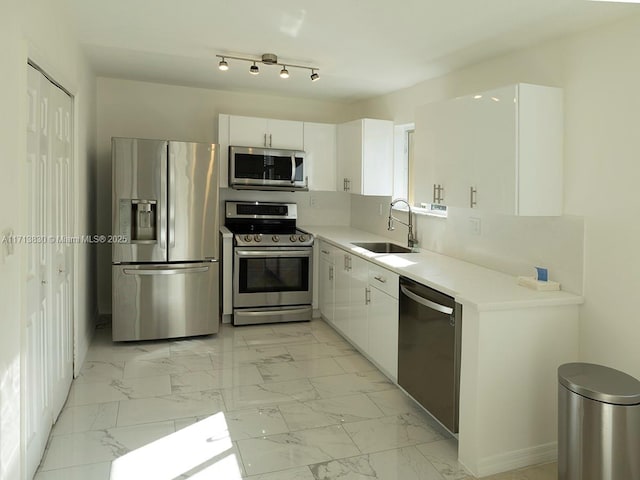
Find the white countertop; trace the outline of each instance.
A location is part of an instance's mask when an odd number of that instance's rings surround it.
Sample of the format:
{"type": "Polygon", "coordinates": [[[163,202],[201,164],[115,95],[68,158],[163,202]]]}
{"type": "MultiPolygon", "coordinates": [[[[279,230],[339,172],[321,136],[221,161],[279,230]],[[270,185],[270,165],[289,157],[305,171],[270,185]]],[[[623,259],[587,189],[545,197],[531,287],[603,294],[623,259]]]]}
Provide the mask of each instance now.
{"type": "Polygon", "coordinates": [[[496,310],[505,310],[522,308],[581,304],[585,300],[581,296],[562,291],[542,292],[517,285],[517,278],[512,276],[424,249],[418,249],[418,253],[396,254],[376,254],[355,246],[351,242],[390,242],[388,238],[348,227],[312,226],[297,226],[301,229],[336,246],[404,276],[454,297],[457,302],[473,306],[479,311],[496,310]]]}

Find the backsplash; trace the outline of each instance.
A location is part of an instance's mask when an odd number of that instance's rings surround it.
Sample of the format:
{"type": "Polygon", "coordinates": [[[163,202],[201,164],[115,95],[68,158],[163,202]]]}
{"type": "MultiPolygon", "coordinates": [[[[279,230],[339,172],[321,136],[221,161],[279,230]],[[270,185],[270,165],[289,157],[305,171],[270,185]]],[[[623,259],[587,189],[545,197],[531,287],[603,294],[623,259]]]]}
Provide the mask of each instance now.
{"type": "Polygon", "coordinates": [[[297,225],[317,225],[321,226],[330,225],[349,226],[351,219],[351,194],[340,192],[293,192],[246,190],[237,190],[226,188],[220,188],[221,214],[220,224],[224,224],[224,202],[228,200],[278,202],[287,202],[296,203],[298,207],[297,225]]]}
{"type": "MultiPolygon", "coordinates": [[[[546,217],[521,217],[490,214],[464,208],[450,208],[446,218],[418,215],[414,217],[419,247],[427,249],[515,276],[521,275],[534,276],[534,266],[543,266],[549,268],[549,279],[560,282],[563,290],[579,294],[583,293],[584,219],[578,216],[546,217]],[[479,223],[479,233],[473,233],[473,222],[479,223]]],[[[351,199],[351,226],[390,238],[404,245],[407,240],[407,227],[396,222],[396,231],[388,232],[387,225],[390,197],[368,197],[353,195],[351,199]]],[[[393,215],[406,221],[406,213],[396,211],[393,215]]]]}

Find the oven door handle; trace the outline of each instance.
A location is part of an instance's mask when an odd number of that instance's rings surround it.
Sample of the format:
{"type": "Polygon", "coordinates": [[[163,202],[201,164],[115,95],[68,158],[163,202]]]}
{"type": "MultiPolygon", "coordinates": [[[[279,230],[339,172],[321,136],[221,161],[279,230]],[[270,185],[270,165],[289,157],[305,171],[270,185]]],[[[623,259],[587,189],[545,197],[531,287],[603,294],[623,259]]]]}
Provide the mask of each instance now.
{"type": "Polygon", "coordinates": [[[238,250],[235,251],[235,255],[239,257],[268,257],[272,258],[285,257],[311,257],[312,253],[312,248],[307,250],[289,250],[285,251],[263,250],[252,250],[248,251],[238,250]]]}

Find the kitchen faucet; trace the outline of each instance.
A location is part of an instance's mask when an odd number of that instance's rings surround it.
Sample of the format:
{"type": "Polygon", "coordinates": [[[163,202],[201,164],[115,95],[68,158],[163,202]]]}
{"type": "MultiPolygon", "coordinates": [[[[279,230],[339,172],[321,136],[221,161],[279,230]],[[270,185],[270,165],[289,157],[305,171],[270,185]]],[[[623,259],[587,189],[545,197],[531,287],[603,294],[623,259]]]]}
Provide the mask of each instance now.
{"type": "Polygon", "coordinates": [[[409,248],[413,248],[418,242],[416,237],[414,236],[412,218],[412,211],[411,206],[408,201],[398,198],[399,199],[392,200],[390,204],[388,222],[388,230],[392,231],[395,229],[393,224],[394,220],[408,227],[408,237],[407,242],[409,248]],[[406,204],[408,208],[408,223],[403,222],[392,215],[392,209],[394,205],[399,202],[402,202],[406,204]]]}

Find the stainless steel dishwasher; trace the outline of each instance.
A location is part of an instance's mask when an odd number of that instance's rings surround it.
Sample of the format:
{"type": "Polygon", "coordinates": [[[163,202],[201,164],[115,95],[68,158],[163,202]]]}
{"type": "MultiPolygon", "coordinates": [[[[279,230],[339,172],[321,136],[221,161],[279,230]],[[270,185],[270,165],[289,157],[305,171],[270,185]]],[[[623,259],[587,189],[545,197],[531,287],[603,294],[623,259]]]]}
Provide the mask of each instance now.
{"type": "Polygon", "coordinates": [[[462,306],[451,297],[401,276],[400,280],[399,321],[398,379],[398,384],[452,433],[458,433],[458,419],[460,372],[461,320],[462,306]]]}

